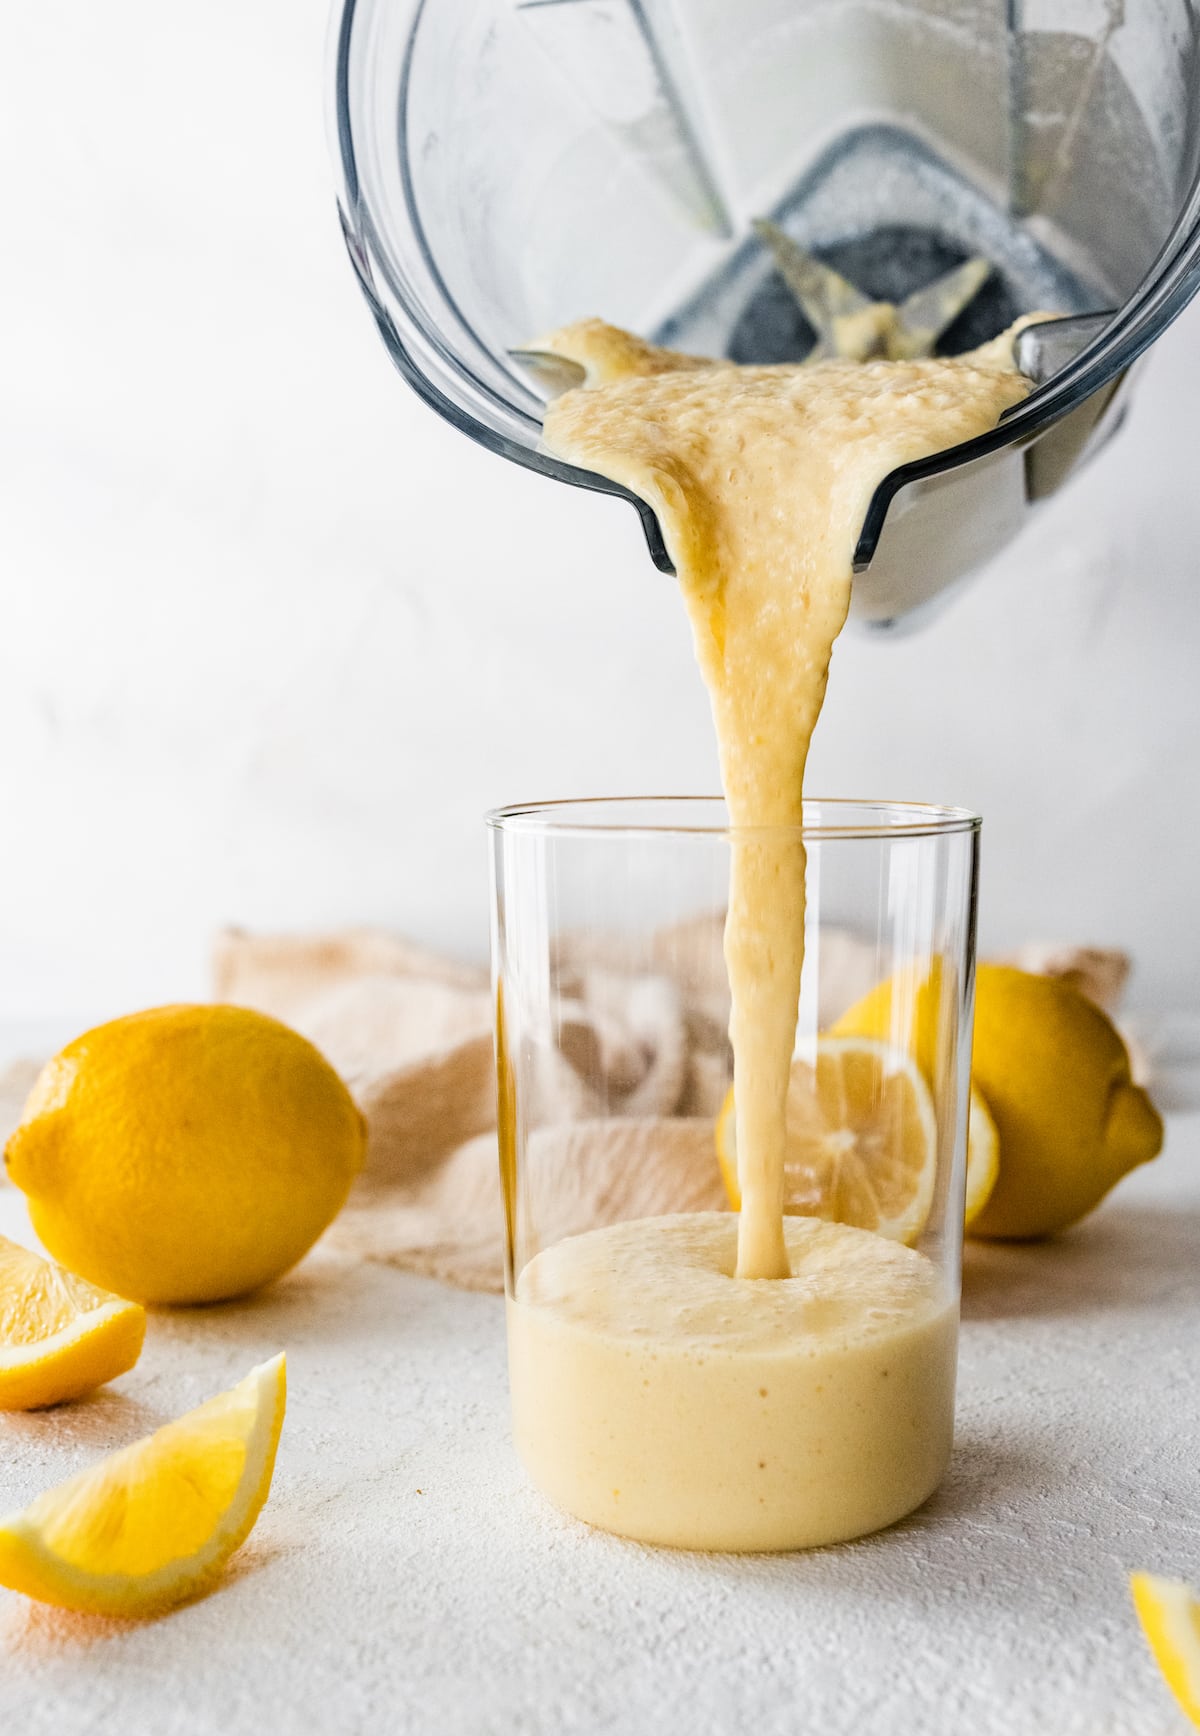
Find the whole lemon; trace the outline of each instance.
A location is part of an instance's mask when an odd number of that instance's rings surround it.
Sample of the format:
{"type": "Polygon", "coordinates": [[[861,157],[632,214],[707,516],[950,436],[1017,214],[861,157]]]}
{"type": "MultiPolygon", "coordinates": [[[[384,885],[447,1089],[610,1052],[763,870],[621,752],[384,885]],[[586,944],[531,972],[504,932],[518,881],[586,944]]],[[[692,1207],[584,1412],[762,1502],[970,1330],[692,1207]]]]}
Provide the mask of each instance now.
{"type": "MultiPolygon", "coordinates": [[[[1129,1169],[1156,1156],[1162,1145],[1162,1122],[1146,1094],[1132,1082],[1126,1046],[1106,1014],[1063,980],[986,963],[978,967],[967,1162],[967,1227],[973,1235],[1001,1239],[1030,1239],[1053,1234],[1086,1215],[1129,1169]]],[[[941,1050],[952,1028],[955,977],[937,957],[911,964],[879,984],[837,1021],[834,1033],[876,1036],[911,1051],[930,1082],[939,1077],[941,1050]]]]}
{"type": "Polygon", "coordinates": [[[309,1042],[283,1024],[251,1009],[208,1004],[165,1006],[118,1019],[79,1036],[44,1067],[4,1153],[8,1174],[27,1196],[34,1228],[50,1253],[68,1269],[126,1298],[146,1303],[199,1303],[237,1296],[273,1280],[297,1262],[339,1211],[364,1158],[365,1124],[339,1075],[309,1042]]]}
{"type": "Polygon", "coordinates": [[[1118,1032],[1101,1009],[1063,980],[985,964],[977,973],[973,1081],[985,1098],[999,1131],[1000,1161],[997,1181],[971,1229],[976,1236],[1022,1240],[1052,1234],[1083,1218],[1127,1172],[1159,1154],[1164,1124],[1145,1092],[1132,1081],[1128,1053],[1118,1032]]]}

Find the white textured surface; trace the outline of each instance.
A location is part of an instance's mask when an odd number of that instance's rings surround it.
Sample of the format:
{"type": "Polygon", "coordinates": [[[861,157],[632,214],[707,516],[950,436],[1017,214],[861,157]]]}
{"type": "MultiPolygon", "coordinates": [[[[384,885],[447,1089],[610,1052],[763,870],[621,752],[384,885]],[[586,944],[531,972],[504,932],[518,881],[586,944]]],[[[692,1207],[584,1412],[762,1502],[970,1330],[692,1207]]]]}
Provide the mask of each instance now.
{"type": "MultiPolygon", "coordinates": [[[[274,927],[375,919],[456,950],[484,951],[482,808],[509,799],[716,787],[711,731],[674,586],[651,571],[630,509],[540,480],[475,448],[421,407],[388,364],[341,250],[322,128],[325,0],[210,0],[206,5],[59,0],[0,7],[0,167],[7,241],[0,291],[7,334],[0,405],[0,805],[7,823],[0,933],[0,1016],[65,1010],[75,1023],[203,989],[209,936],[225,920],[274,927]]],[[[1158,1008],[1186,999],[1200,959],[1193,895],[1200,852],[1200,681],[1199,491],[1194,485],[1195,411],[1200,392],[1200,313],[1192,310],[1151,359],[1129,431],[943,621],[903,645],[844,638],[811,767],[813,791],[970,802],[985,814],[984,948],[1040,936],[1128,945],[1140,962],[1136,993],[1158,1008]]]]}
{"type": "MultiPolygon", "coordinates": [[[[1168,1736],[1184,1727],[1144,1647],[1126,1590],[1126,1572],[1141,1566],[1199,1581],[1200,1116],[1174,1121],[1161,1162],[1129,1180],[1093,1220],[1054,1247],[975,1250],[966,1294],[958,1443],[949,1482],[920,1515],[873,1540],[808,1555],[742,1559],[659,1553],[590,1531],[552,1512],[525,1483],[508,1444],[501,1303],[386,1270],[347,1267],[318,1252],[289,1280],[251,1304],[154,1316],[142,1364],[103,1395],[54,1413],[0,1419],[0,1511],[222,1387],[279,1346],[288,1350],[291,1397],[272,1498],[225,1586],[207,1600],[143,1627],[63,1615],[0,1592],[0,1728],[25,1736],[231,1736],[260,1731],[458,1736],[726,1736],[735,1730],[773,1736],[1168,1736]]],[[[0,1229],[20,1229],[19,1197],[0,1188],[0,1229]]]]}

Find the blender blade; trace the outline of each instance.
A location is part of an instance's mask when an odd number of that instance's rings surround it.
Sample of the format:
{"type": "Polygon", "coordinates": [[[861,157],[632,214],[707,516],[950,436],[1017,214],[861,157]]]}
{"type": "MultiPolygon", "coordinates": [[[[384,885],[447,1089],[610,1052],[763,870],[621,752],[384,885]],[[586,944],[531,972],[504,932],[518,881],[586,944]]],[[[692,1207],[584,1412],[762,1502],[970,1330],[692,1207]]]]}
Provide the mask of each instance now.
{"type": "Polygon", "coordinates": [[[817,335],[817,342],[805,358],[808,362],[835,356],[860,362],[877,357],[908,359],[932,355],[943,332],[950,328],[993,272],[988,259],[974,256],[908,295],[898,307],[893,301],[870,298],[830,265],[799,247],[776,223],[756,219],[752,226],[771,251],[777,269],[817,335]]]}

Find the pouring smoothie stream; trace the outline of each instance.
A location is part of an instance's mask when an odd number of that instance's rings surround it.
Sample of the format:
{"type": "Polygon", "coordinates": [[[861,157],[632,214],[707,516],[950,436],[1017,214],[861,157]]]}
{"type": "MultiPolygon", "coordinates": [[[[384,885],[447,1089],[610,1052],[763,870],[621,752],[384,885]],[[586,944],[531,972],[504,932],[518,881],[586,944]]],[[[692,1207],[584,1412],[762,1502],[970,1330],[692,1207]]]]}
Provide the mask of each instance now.
{"type": "Polygon", "coordinates": [[[989,430],[1030,388],[1012,361],[1013,330],[968,356],[913,361],[743,367],[663,351],[596,320],[563,329],[540,344],[585,366],[587,382],[548,407],[544,442],[553,453],[624,484],[655,507],[674,559],[714,717],[725,797],[735,833],[726,944],[731,994],[741,1204],[737,1272],[742,1278],[783,1278],[789,1271],[783,1233],[785,1103],[794,1041],[804,945],[805,857],[802,843],[738,836],[756,828],[801,826],[805,763],[825,692],[832,647],[849,608],[853,551],[872,493],[889,470],[989,430]]]}
{"type": "Polygon", "coordinates": [[[540,1486],[576,1515],[644,1539],[692,1547],[777,1548],[828,1542],[887,1524],[925,1499],[940,1478],[951,1444],[926,1419],[952,1411],[955,1311],[927,1257],[859,1229],[784,1216],[786,1121],[804,949],[806,857],[801,835],[803,770],[826,688],[831,649],[848,611],[854,546],[873,490],[890,470],[986,431],[1029,390],[1012,361],[1013,331],[964,357],[746,367],[661,350],[596,320],[561,329],[540,344],[584,366],[586,382],[548,407],[544,438],[549,451],[625,485],[655,508],[675,563],[715,721],[732,842],[725,950],[731,995],[740,1217],[698,1213],[600,1229],[542,1251],[521,1272],[510,1308],[510,1356],[517,1444],[540,1486]]]}

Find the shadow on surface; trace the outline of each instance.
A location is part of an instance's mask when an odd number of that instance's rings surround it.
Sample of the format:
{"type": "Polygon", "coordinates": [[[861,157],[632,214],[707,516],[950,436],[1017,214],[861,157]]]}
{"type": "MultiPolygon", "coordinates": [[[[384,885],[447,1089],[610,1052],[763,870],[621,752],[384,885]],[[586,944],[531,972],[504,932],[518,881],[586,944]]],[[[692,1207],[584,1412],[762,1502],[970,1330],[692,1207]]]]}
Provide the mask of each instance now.
{"type": "Polygon", "coordinates": [[[154,1430],[170,1419],[161,1409],[108,1385],[76,1399],[42,1409],[0,1414],[0,1436],[43,1438],[49,1422],[53,1423],[54,1446],[71,1445],[107,1452],[154,1430]]]}
{"type": "Polygon", "coordinates": [[[939,1584],[952,1592],[959,1584],[960,1563],[945,1556],[944,1541],[955,1526],[1020,1543],[1026,1539],[1029,1503],[1053,1494],[1066,1472],[1051,1456],[1020,1444],[997,1440],[960,1426],[949,1470],[941,1485],[921,1508],[890,1526],[860,1538],[818,1548],[747,1554],[660,1549],[604,1533],[564,1518],[561,1523],[588,1536],[599,1551],[639,1556],[669,1581],[704,1579],[724,1586],[772,1588],[802,1584],[834,1593],[845,1586],[860,1595],[872,1576],[871,1556],[879,1556],[879,1601],[885,1604],[896,1595],[895,1562],[904,1561],[903,1577],[919,1556],[931,1588],[939,1584]]]}
{"type": "Polygon", "coordinates": [[[48,1659],[68,1653],[84,1653],[127,1637],[140,1630],[186,1619],[190,1611],[207,1603],[209,1599],[262,1572],[285,1550],[269,1543],[253,1543],[240,1550],[217,1581],[198,1596],[156,1615],[138,1618],[116,1618],[68,1610],[30,1600],[16,1593],[11,1596],[11,1607],[0,1612],[0,1645],[9,1655],[48,1659]]]}
{"type": "MultiPolygon", "coordinates": [[[[462,1294],[429,1278],[319,1251],[272,1284],[240,1298],[192,1306],[158,1307],[151,1311],[151,1329],[167,1340],[187,1341],[199,1327],[216,1340],[264,1348],[264,1355],[285,1344],[303,1345],[305,1349],[334,1344],[346,1347],[348,1355],[359,1337],[377,1340],[381,1326],[394,1323],[396,1344],[418,1344],[424,1349],[461,1331],[462,1294]]],[[[498,1297],[480,1296],[480,1312],[503,1319],[498,1297]]]]}
{"type": "Polygon", "coordinates": [[[956,1431],[954,1450],[945,1479],[924,1506],[879,1537],[943,1525],[947,1520],[986,1528],[993,1519],[1011,1516],[1013,1511],[1051,1494],[1069,1472],[1049,1454],[1012,1442],[984,1436],[961,1424],[956,1431]]]}
{"type": "Polygon", "coordinates": [[[10,1605],[0,1617],[0,1641],[10,1657],[53,1658],[67,1652],[84,1652],[127,1635],[148,1624],[144,1621],[87,1615],[35,1602],[13,1593],[10,1605]]]}
{"type": "Polygon", "coordinates": [[[161,1304],[152,1306],[153,1319],[185,1322],[209,1319],[216,1321],[252,1315],[264,1318],[274,1315],[285,1318],[308,1309],[328,1296],[344,1294],[351,1274],[345,1263],[331,1259],[322,1252],[305,1257],[299,1264],[268,1284],[239,1296],[206,1302],[173,1305],[161,1304]]]}
{"type": "Polygon", "coordinates": [[[964,1252],[963,1319],[968,1322],[1043,1316],[1078,1315],[1089,1311],[1147,1309],[1169,1302],[1200,1301],[1200,1203],[1175,1208],[1149,1203],[1117,1203],[1054,1240],[1040,1243],[967,1242],[964,1252]]]}

